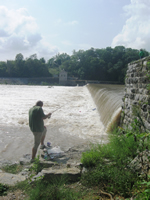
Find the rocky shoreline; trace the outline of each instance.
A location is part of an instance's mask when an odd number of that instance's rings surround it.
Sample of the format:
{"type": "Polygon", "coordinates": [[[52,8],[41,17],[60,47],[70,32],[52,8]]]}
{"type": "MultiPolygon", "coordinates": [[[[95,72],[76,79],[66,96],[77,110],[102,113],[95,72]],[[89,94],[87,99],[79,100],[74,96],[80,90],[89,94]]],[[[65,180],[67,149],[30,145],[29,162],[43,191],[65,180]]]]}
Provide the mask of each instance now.
{"type": "MultiPolygon", "coordinates": [[[[48,179],[52,177],[53,176],[60,176],[67,173],[71,181],[76,181],[81,174],[82,170],[83,170],[82,165],[80,160],[81,160],[82,153],[90,149],[90,144],[83,145],[75,146],[70,148],[66,151],[56,156],[53,156],[52,159],[45,159],[44,156],[45,152],[41,149],[39,153],[40,164],[42,168],[43,168],[41,172],[40,172],[32,178],[33,181],[40,176],[44,176],[44,178],[48,179]]],[[[33,164],[34,163],[30,163],[31,155],[27,154],[26,154],[17,162],[13,162],[5,160],[1,160],[0,163],[0,183],[3,184],[11,185],[15,185],[17,182],[22,181],[28,178],[30,173],[29,169],[33,164]],[[23,165],[23,170],[17,174],[13,174],[7,173],[1,170],[4,166],[13,165],[18,164],[23,165]]]]}
{"type": "MultiPolygon", "coordinates": [[[[82,167],[81,159],[82,153],[90,149],[90,144],[89,144],[80,145],[69,148],[68,150],[64,152],[59,156],[55,156],[55,158],[47,160],[44,157],[45,152],[42,150],[40,150],[39,155],[40,165],[42,169],[39,173],[32,177],[31,182],[33,182],[40,177],[43,177],[44,180],[51,180],[53,176],[54,177],[60,177],[66,175],[68,179],[72,182],[76,182],[80,179],[78,179],[81,175],[81,174],[84,170],[83,165],[82,167]]],[[[1,184],[5,184],[9,186],[13,186],[18,182],[19,182],[23,181],[27,179],[31,176],[31,172],[30,169],[33,165],[33,163],[30,163],[31,155],[27,154],[26,154],[17,162],[13,162],[5,160],[0,160],[0,182],[1,184]],[[15,164],[19,164],[23,166],[22,171],[17,174],[6,173],[6,172],[2,170],[4,166],[13,165],[15,164]]],[[[0,197],[0,200],[22,200],[26,198],[27,196],[21,191],[18,190],[11,193],[9,193],[5,196],[0,197]]]]}

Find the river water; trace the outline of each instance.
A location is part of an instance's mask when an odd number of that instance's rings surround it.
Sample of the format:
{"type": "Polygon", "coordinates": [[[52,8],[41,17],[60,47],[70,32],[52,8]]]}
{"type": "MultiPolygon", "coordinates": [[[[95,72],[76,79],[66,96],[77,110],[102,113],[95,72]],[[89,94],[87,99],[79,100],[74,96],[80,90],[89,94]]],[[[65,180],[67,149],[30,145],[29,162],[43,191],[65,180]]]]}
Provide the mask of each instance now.
{"type": "MultiPolygon", "coordinates": [[[[25,154],[31,154],[31,150],[33,145],[33,136],[28,125],[28,111],[38,100],[42,100],[44,103],[43,109],[46,114],[54,111],[50,119],[44,120],[48,130],[46,136],[45,143],[51,142],[52,146],[60,146],[62,150],[65,150],[76,145],[85,144],[90,142],[95,143],[102,143],[107,142],[106,126],[111,119],[110,114],[113,115],[121,106],[121,99],[123,95],[123,85],[118,88],[118,86],[99,85],[99,89],[97,86],[69,87],[57,86],[38,86],[16,85],[0,85],[0,109],[1,113],[0,128],[0,160],[7,159],[5,160],[16,161],[25,154]],[[107,109],[107,113],[103,112],[102,116],[99,107],[100,102],[102,102],[99,96],[104,99],[103,106],[103,109],[107,99],[112,98],[108,95],[115,96],[114,104],[111,99],[111,103],[116,105],[114,109],[110,111],[107,109]],[[109,116],[106,123],[103,119],[105,114],[109,116]],[[103,97],[104,93],[108,98],[103,97]]],[[[112,106],[108,103],[111,109],[112,106]]],[[[108,105],[105,106],[108,108],[108,105]]]]}

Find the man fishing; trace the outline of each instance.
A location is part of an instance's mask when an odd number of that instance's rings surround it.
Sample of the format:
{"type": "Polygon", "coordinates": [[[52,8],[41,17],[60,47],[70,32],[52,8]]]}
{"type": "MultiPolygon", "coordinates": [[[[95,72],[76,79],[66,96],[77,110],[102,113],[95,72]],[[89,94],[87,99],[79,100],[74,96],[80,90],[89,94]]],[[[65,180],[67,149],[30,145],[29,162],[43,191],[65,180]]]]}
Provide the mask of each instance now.
{"type": "Polygon", "coordinates": [[[44,149],[46,146],[44,145],[44,141],[46,134],[47,130],[45,126],[44,127],[44,122],[43,120],[50,117],[51,115],[51,113],[47,113],[49,114],[45,115],[42,108],[43,107],[43,103],[42,101],[38,101],[35,106],[32,107],[29,111],[29,125],[30,129],[32,132],[34,136],[34,145],[32,149],[32,157],[31,162],[34,162],[34,159],[36,155],[39,144],[41,143],[40,149],[44,149]]]}

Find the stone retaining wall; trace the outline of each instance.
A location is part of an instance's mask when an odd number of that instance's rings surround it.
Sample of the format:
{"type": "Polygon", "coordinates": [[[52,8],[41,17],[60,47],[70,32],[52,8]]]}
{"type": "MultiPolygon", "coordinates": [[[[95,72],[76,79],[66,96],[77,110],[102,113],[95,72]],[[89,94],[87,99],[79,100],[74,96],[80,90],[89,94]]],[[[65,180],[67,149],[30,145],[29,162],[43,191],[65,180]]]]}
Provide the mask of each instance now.
{"type": "Polygon", "coordinates": [[[125,87],[125,92],[123,100],[122,112],[121,115],[122,123],[123,127],[129,127],[130,129],[131,122],[132,124],[134,118],[133,113],[134,108],[138,109],[138,111],[145,125],[146,129],[150,130],[150,86],[149,88],[150,82],[150,56],[134,62],[128,64],[128,69],[126,74],[125,87]]]}

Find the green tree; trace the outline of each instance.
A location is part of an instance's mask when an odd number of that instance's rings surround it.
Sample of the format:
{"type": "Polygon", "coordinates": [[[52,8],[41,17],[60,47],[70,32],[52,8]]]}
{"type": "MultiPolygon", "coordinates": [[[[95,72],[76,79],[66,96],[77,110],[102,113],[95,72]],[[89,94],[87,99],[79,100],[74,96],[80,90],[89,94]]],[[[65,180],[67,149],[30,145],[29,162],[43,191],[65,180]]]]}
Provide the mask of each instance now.
{"type": "Polygon", "coordinates": [[[16,77],[25,77],[25,73],[24,62],[24,58],[22,54],[20,53],[16,55],[15,60],[15,65],[16,77]]]}
{"type": "Polygon", "coordinates": [[[6,62],[1,61],[0,64],[0,77],[7,77],[8,76],[7,71],[7,66],[6,62]]]}

